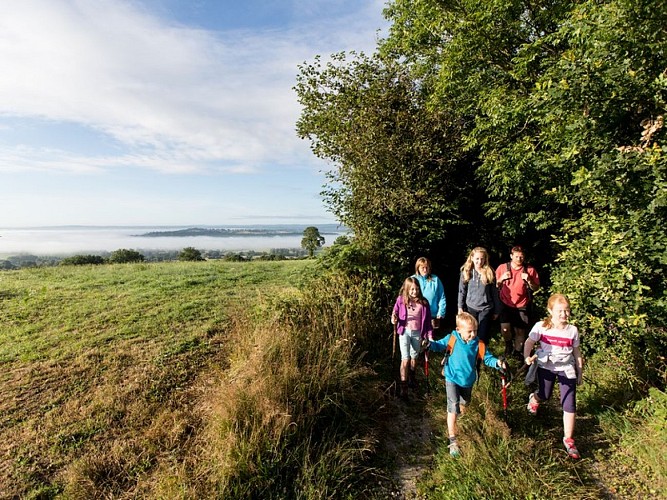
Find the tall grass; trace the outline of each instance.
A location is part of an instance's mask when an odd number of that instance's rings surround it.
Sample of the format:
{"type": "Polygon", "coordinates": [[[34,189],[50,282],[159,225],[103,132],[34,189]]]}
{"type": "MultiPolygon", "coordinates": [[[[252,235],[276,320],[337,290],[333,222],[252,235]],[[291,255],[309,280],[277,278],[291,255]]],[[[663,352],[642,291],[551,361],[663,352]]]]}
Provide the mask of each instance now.
{"type": "Polygon", "coordinates": [[[376,442],[372,406],[378,398],[373,375],[360,360],[360,347],[374,330],[376,307],[370,300],[373,283],[330,276],[300,290],[309,262],[231,263],[203,262],[30,269],[0,274],[0,382],[0,497],[33,498],[356,498],[366,487],[366,478],[374,473],[365,462],[376,442]]]}
{"type": "Polygon", "coordinates": [[[258,323],[250,335],[241,327],[231,342],[236,346],[229,357],[234,360],[222,379],[211,410],[212,420],[206,435],[211,460],[210,467],[215,470],[214,493],[224,498],[356,498],[369,472],[363,465],[377,438],[372,421],[368,420],[369,406],[382,397],[371,384],[363,382],[370,375],[358,359],[357,345],[373,329],[376,311],[367,300],[372,284],[367,282],[354,283],[346,279],[331,276],[322,279],[299,295],[279,300],[271,308],[273,315],[258,323]]]}
{"type": "MultiPolygon", "coordinates": [[[[297,284],[310,263],[298,262],[228,263],[172,263],[32,269],[0,273],[0,492],[7,497],[49,497],[94,498],[133,496],[149,497],[178,470],[188,470],[199,458],[192,444],[205,425],[203,408],[215,373],[229,366],[227,337],[235,325],[231,318],[239,311],[252,318],[258,296],[276,294],[297,284]]],[[[192,477],[183,487],[185,494],[207,478],[192,477]]]]}
{"type": "MultiPolygon", "coordinates": [[[[421,493],[428,499],[517,498],[541,499],[562,498],[637,498],[665,496],[667,461],[667,398],[662,390],[652,389],[648,398],[644,398],[634,383],[637,374],[623,374],[610,362],[612,352],[604,352],[587,363],[585,384],[578,391],[577,427],[574,434],[583,459],[574,462],[567,457],[562,445],[562,414],[556,389],[550,401],[541,405],[539,417],[528,416],[526,406],[530,388],[525,387],[521,379],[514,380],[509,391],[510,396],[509,425],[504,422],[498,377],[493,370],[485,370],[474,390],[470,409],[460,420],[458,441],[462,449],[462,458],[453,460],[449,455],[445,433],[441,436],[433,470],[423,475],[419,485],[421,493]]],[[[443,387],[427,405],[435,415],[440,415],[441,428],[446,428],[446,399],[443,387]]]]}

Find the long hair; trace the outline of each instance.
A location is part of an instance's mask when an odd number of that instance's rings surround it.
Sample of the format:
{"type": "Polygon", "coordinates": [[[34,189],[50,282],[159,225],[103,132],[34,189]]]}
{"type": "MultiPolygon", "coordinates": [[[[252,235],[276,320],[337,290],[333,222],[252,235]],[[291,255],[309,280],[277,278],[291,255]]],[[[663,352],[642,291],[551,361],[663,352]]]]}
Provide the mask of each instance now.
{"type": "MultiPolygon", "coordinates": [[[[570,308],[570,303],[566,296],[562,294],[557,293],[550,296],[547,302],[547,309],[550,310],[558,303],[566,304],[570,308]]],[[[543,320],[543,327],[548,330],[554,326],[552,321],[551,314],[547,314],[549,315],[543,320]]]]}
{"type": "Polygon", "coordinates": [[[461,268],[464,283],[468,283],[472,279],[474,265],[473,260],[474,254],[478,252],[482,254],[483,257],[482,272],[480,273],[482,282],[486,285],[494,283],[495,279],[495,274],[493,269],[489,264],[489,258],[487,250],[482,247],[476,247],[469,253],[468,257],[461,268]]]}
{"type": "Polygon", "coordinates": [[[416,278],[411,276],[405,279],[400,291],[400,295],[403,297],[403,301],[406,306],[409,304],[411,299],[409,294],[409,290],[412,285],[416,285],[417,293],[416,301],[423,305],[428,306],[428,301],[423,297],[421,289],[419,282],[416,278]]]}

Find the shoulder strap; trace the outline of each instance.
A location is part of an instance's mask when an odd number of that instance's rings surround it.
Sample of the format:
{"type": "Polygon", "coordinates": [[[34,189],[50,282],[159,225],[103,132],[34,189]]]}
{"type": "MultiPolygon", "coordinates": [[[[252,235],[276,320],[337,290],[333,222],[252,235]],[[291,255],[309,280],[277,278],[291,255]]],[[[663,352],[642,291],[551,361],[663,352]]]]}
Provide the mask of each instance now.
{"type": "Polygon", "coordinates": [[[506,265],[507,272],[510,272],[511,275],[511,263],[509,262],[507,262],[506,265]]]}
{"type": "Polygon", "coordinates": [[[478,355],[477,357],[479,361],[483,361],[485,354],[486,350],[486,346],[484,342],[480,340],[478,343],[478,355]]]}
{"type": "Polygon", "coordinates": [[[451,353],[452,353],[457,339],[456,339],[455,335],[451,334],[449,339],[448,342],[446,352],[451,355],[451,353]]]}

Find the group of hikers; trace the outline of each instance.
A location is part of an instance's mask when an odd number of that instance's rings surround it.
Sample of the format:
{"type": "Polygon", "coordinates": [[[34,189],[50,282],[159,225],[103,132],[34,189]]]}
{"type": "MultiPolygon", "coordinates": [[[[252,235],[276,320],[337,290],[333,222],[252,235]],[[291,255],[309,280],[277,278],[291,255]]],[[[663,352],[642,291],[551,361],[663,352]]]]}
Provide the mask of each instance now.
{"type": "Polygon", "coordinates": [[[526,265],[524,248],[515,245],[510,252],[510,261],[494,269],[490,266],[488,252],[482,247],[474,248],[461,268],[458,291],[458,307],[455,330],[434,341],[434,330],[438,330],[446,312],[446,298],[441,280],[431,272],[431,261],[422,256],[415,263],[415,274],[405,279],[393,308],[391,319],[400,347],[400,396],[407,400],[409,390],[416,387],[415,373],[418,355],[423,351],[445,352],[443,372],[447,398],[447,422],[450,454],[455,457],[461,456],[456,434],[457,415],[464,413],[470,400],[480,363],[506,373],[508,369],[506,359],[513,358],[529,366],[527,377],[537,383],[537,390],[528,395],[527,412],[536,416],[540,404],[550,398],[557,378],[560,388],[560,402],[563,410],[564,446],[570,458],[579,459],[579,454],[573,439],[576,411],[576,387],[582,383],[583,360],[579,347],[579,333],[577,327],[569,323],[570,305],[567,297],[561,294],[552,294],[547,302],[548,317],[531,325],[531,310],[534,292],[540,288],[539,275],[534,267],[526,265]],[[505,346],[504,356],[496,357],[488,350],[491,322],[498,319],[505,346]]]}

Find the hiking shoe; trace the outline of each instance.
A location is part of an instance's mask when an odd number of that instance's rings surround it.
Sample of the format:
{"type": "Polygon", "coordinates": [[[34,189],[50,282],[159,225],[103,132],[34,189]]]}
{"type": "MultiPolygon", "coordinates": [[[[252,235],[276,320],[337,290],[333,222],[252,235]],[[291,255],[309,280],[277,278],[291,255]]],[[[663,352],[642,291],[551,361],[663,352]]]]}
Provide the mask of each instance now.
{"type": "Polygon", "coordinates": [[[579,453],[572,438],[563,438],[563,443],[568,454],[570,458],[575,459],[579,459],[580,457],[579,453]]]}
{"type": "Polygon", "coordinates": [[[460,450],[458,446],[457,442],[454,442],[449,444],[450,456],[457,458],[461,456],[460,450]]]}
{"type": "Polygon", "coordinates": [[[529,397],[529,402],[528,400],[527,408],[528,412],[532,415],[536,415],[539,407],[539,403],[536,398],[535,393],[531,393],[529,397]]]}

